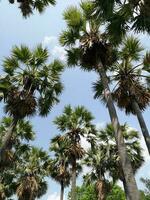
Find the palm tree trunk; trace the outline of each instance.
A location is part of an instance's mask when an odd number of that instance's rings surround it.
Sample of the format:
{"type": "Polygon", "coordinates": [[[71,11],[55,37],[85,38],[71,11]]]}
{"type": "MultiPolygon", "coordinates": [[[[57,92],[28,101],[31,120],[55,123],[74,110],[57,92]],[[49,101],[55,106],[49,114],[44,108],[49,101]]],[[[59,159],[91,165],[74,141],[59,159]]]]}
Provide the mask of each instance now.
{"type": "Polygon", "coordinates": [[[64,194],[64,184],[62,180],[61,183],[61,187],[60,200],[63,200],[64,194]]]}
{"type": "Polygon", "coordinates": [[[36,198],[33,198],[33,194],[30,194],[30,196],[29,200],[34,200],[36,198]]]}
{"type": "Polygon", "coordinates": [[[99,180],[97,183],[98,199],[99,200],[106,200],[106,195],[105,184],[104,180],[100,179],[99,180]]]}
{"type": "Polygon", "coordinates": [[[72,165],[72,177],[71,190],[71,200],[76,200],[76,161],[75,159],[72,165]]]}
{"type": "Polygon", "coordinates": [[[8,144],[9,144],[11,139],[13,135],[14,128],[16,127],[18,121],[19,120],[14,118],[11,125],[10,126],[7,131],[3,141],[2,140],[2,145],[0,149],[0,163],[2,161],[3,157],[4,154],[7,148],[8,144]]]}
{"type": "Polygon", "coordinates": [[[147,149],[148,147],[149,155],[150,153],[150,136],[146,125],[141,111],[137,102],[135,101],[133,101],[133,108],[137,116],[141,129],[142,132],[146,143],[147,149]]]}
{"type": "Polygon", "coordinates": [[[128,197],[129,195],[130,200],[138,200],[140,199],[138,190],[136,182],[134,176],[132,168],[131,163],[128,157],[124,140],[120,126],[116,110],[112,99],[111,92],[109,87],[108,80],[105,69],[104,70],[103,66],[101,62],[99,62],[98,69],[103,84],[104,90],[104,95],[106,100],[109,113],[111,120],[115,133],[115,138],[117,146],[121,164],[124,175],[126,181],[127,187],[128,197]]]}
{"type": "Polygon", "coordinates": [[[128,197],[128,192],[127,185],[124,177],[122,181],[123,183],[124,188],[126,199],[126,200],[130,200],[129,195],[128,197]]]}

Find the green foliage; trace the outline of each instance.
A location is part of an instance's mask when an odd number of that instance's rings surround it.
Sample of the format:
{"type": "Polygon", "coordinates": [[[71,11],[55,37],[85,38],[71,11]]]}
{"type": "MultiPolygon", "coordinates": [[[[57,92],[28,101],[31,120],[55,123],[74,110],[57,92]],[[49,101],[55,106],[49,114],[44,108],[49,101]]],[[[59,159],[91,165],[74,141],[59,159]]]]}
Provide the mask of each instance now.
{"type": "MultiPolygon", "coordinates": [[[[95,145],[91,146],[84,159],[83,163],[90,167],[91,171],[85,176],[85,182],[88,184],[92,182],[95,183],[100,179],[101,179],[105,180],[105,176],[106,172],[109,173],[110,177],[115,181],[119,179],[122,180],[122,173],[119,161],[119,157],[117,153],[117,147],[115,144],[114,130],[111,124],[108,124],[105,129],[100,129],[102,130],[97,131],[96,138],[95,137],[96,142],[95,145]]],[[[142,149],[141,148],[139,143],[139,139],[138,132],[133,129],[128,129],[130,128],[126,125],[125,125],[121,127],[127,147],[127,152],[131,162],[134,172],[135,173],[140,168],[143,163],[142,149]]]]}
{"type": "Polygon", "coordinates": [[[149,73],[150,73],[150,52],[146,52],[146,53],[143,60],[144,68],[143,69],[149,73]]]}
{"type": "Polygon", "coordinates": [[[54,0],[28,0],[29,1],[24,0],[20,1],[21,0],[14,1],[16,0],[8,0],[9,2],[9,3],[13,4],[17,2],[19,6],[20,11],[21,10],[23,17],[25,17],[25,18],[31,15],[32,13],[33,15],[33,11],[36,10],[40,13],[42,13],[45,9],[47,7],[50,5],[55,5],[56,3],[56,1],[54,0]]]}
{"type": "Polygon", "coordinates": [[[140,41],[138,41],[140,40],[132,36],[125,38],[122,43],[122,46],[120,54],[122,60],[123,59],[132,59],[132,61],[137,61],[141,58],[141,54],[144,49],[143,48],[141,45],[140,41]]]}
{"type": "MultiPolygon", "coordinates": [[[[92,184],[86,185],[83,183],[79,188],[79,185],[76,189],[77,193],[77,200],[97,200],[98,196],[97,198],[97,192],[95,186],[95,184],[92,184]]],[[[117,186],[119,185],[114,185],[111,191],[108,195],[106,199],[107,200],[125,200],[125,196],[124,192],[121,187],[117,186]]],[[[70,199],[70,192],[68,195],[68,200],[70,199]]]]}
{"type": "Polygon", "coordinates": [[[114,185],[111,192],[110,191],[110,195],[109,193],[106,199],[107,200],[125,200],[126,199],[125,196],[124,192],[121,187],[117,186],[119,185],[114,185]]]}
{"type": "Polygon", "coordinates": [[[146,189],[145,188],[145,193],[150,196],[150,179],[146,178],[141,178],[142,183],[144,184],[146,189]]]}
{"type": "Polygon", "coordinates": [[[108,31],[108,33],[112,39],[116,44],[120,43],[122,39],[126,34],[127,31],[132,30],[136,32],[141,32],[146,33],[144,32],[150,33],[150,14],[149,16],[150,10],[150,2],[147,0],[145,0],[141,3],[139,0],[135,1],[126,0],[128,1],[112,0],[94,0],[93,2],[94,6],[93,13],[95,16],[97,20],[102,20],[106,22],[106,27],[108,31]]]}
{"type": "Polygon", "coordinates": [[[58,96],[62,93],[63,87],[60,78],[62,72],[64,68],[63,64],[59,60],[55,60],[51,63],[47,65],[48,61],[49,54],[47,49],[42,47],[42,45],[38,45],[36,48],[31,51],[27,46],[22,45],[19,47],[15,46],[11,52],[11,56],[4,59],[3,66],[6,73],[0,80],[0,84],[1,100],[3,99],[6,106],[6,111],[12,116],[18,118],[23,118],[26,116],[35,114],[37,110],[41,116],[47,115],[53,106],[59,102],[58,96]]]}
{"type": "MultiPolygon", "coordinates": [[[[91,199],[93,200],[97,200],[97,194],[95,189],[95,185],[91,184],[87,186],[85,184],[81,184],[83,185],[79,187],[80,186],[76,187],[77,199],[78,200],[91,200],[91,199]]],[[[71,199],[69,198],[70,196],[70,192],[68,195],[68,199],[71,199]]]]}
{"type": "Polygon", "coordinates": [[[63,114],[55,118],[54,122],[57,126],[59,130],[65,132],[69,132],[73,130],[77,130],[78,129],[80,134],[82,135],[82,132],[87,132],[86,129],[90,128],[91,125],[92,127],[92,121],[94,118],[90,112],[83,106],[79,106],[74,108],[74,109],[69,105],[67,106],[65,106],[63,113],[63,114]]]}
{"type": "MultiPolygon", "coordinates": [[[[35,147],[31,147],[28,143],[34,140],[35,134],[32,129],[32,125],[28,121],[20,120],[14,130],[14,133],[8,145],[4,155],[3,162],[0,166],[0,177],[1,182],[0,187],[0,196],[3,200],[2,195],[8,199],[13,195],[17,193],[19,195],[24,195],[24,193],[31,193],[31,189],[32,190],[38,187],[38,191],[36,191],[36,196],[39,197],[46,193],[47,188],[45,178],[47,176],[47,172],[45,166],[48,161],[48,157],[46,152],[41,149],[35,147]]],[[[0,131],[1,136],[0,139],[0,147],[4,136],[5,138],[5,133],[12,121],[12,118],[8,118],[4,117],[1,122],[0,131]]],[[[29,199],[28,195],[25,199],[29,199]]]]}
{"type": "Polygon", "coordinates": [[[79,11],[77,7],[71,6],[70,6],[64,13],[63,15],[65,20],[67,23],[68,27],[73,28],[80,28],[78,27],[82,26],[83,21],[82,20],[82,15],[80,11],[79,11]]]}

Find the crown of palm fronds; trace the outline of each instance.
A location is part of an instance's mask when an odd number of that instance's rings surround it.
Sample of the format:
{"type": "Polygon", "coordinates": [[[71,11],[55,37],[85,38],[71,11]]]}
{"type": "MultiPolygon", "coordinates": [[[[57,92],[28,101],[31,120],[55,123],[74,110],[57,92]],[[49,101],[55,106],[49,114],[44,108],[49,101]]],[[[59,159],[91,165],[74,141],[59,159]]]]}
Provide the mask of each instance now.
{"type": "Polygon", "coordinates": [[[69,171],[68,166],[65,164],[60,164],[57,159],[57,157],[51,164],[50,176],[56,181],[60,183],[63,181],[64,186],[65,186],[69,185],[70,181],[71,175],[69,171]]]}
{"type": "Polygon", "coordinates": [[[76,159],[81,159],[85,153],[85,151],[81,146],[80,144],[70,144],[66,150],[65,152],[66,156],[67,156],[71,159],[69,160],[76,159]]]}
{"type": "Polygon", "coordinates": [[[93,10],[93,14],[97,20],[104,20],[106,23],[106,28],[109,34],[113,41],[117,44],[121,42],[123,37],[125,36],[127,31],[132,30],[136,32],[141,32],[146,33],[144,32],[150,33],[150,19],[149,21],[150,15],[150,4],[149,0],[142,0],[144,1],[138,0],[126,0],[128,1],[114,0],[111,1],[107,0],[93,0],[93,6],[94,6],[93,10]]]}
{"type": "Polygon", "coordinates": [[[75,7],[71,7],[66,10],[64,14],[64,18],[67,24],[67,30],[62,33],[60,37],[60,41],[62,45],[67,47],[68,64],[70,65],[74,65],[79,63],[83,69],[88,70],[97,70],[96,67],[98,61],[101,60],[102,63],[105,67],[110,65],[114,62],[115,58],[115,52],[112,47],[108,41],[108,38],[105,33],[101,33],[99,29],[101,27],[100,26],[90,13],[92,12],[93,6],[91,2],[92,1],[84,1],[80,4],[80,8],[75,7]]]}
{"type": "Polygon", "coordinates": [[[146,107],[150,104],[150,93],[148,89],[147,89],[143,86],[137,81],[132,82],[132,84],[129,84],[129,80],[128,79],[124,79],[124,80],[116,89],[112,94],[112,95],[114,99],[117,103],[117,104],[121,109],[125,109],[125,110],[127,114],[131,113],[136,114],[134,109],[133,108],[133,100],[134,100],[138,103],[140,110],[144,111],[146,107]]]}
{"type": "Polygon", "coordinates": [[[35,99],[35,96],[30,93],[29,92],[24,90],[24,92],[21,91],[21,92],[16,89],[14,89],[8,93],[6,102],[7,102],[6,106],[5,107],[6,112],[7,112],[12,116],[16,118],[17,118],[21,119],[25,117],[25,116],[32,115],[36,112],[36,109],[37,103],[35,99]]]}
{"type": "MultiPolygon", "coordinates": [[[[98,180],[99,177],[103,178],[106,172],[107,173],[108,172],[111,177],[115,180],[122,179],[122,170],[120,166],[120,158],[118,154],[116,143],[115,144],[114,132],[113,128],[111,124],[108,124],[105,128],[97,131],[96,139],[97,137],[97,139],[94,147],[91,147],[91,148],[87,153],[84,160],[84,164],[92,168],[90,175],[89,173],[89,178],[90,178],[94,181],[98,180]]],[[[140,146],[139,139],[139,134],[136,130],[129,128],[126,124],[122,126],[121,127],[125,141],[129,158],[130,158],[134,173],[140,168],[143,163],[144,159],[143,160],[142,150],[140,146]]]]}
{"type": "Polygon", "coordinates": [[[3,95],[1,97],[6,105],[6,111],[10,114],[20,118],[34,114],[37,110],[43,116],[48,114],[54,104],[57,104],[59,101],[58,97],[62,91],[63,87],[61,83],[60,76],[63,70],[63,64],[59,60],[55,60],[51,63],[47,65],[49,55],[47,49],[39,45],[32,51],[27,47],[22,45],[19,47],[14,47],[11,52],[11,56],[4,59],[3,66],[6,73],[5,76],[0,78],[0,91],[3,95]]]}
{"type": "Polygon", "coordinates": [[[16,193],[17,193],[18,198],[21,199],[29,199],[30,195],[35,196],[35,195],[38,190],[38,183],[35,177],[33,176],[24,176],[26,177],[22,177],[22,178],[19,182],[16,193]]]}
{"type": "Polygon", "coordinates": [[[0,164],[0,169],[2,170],[7,168],[8,167],[9,167],[13,165],[11,163],[15,161],[14,154],[14,152],[8,149],[7,149],[4,154],[2,158],[2,162],[0,164]]]}
{"type": "Polygon", "coordinates": [[[40,1],[36,0],[35,1],[29,0],[16,0],[18,1],[13,0],[9,0],[10,3],[13,4],[16,2],[19,4],[19,7],[21,11],[23,16],[26,17],[27,17],[32,14],[34,10],[38,10],[39,13],[40,11],[40,13],[44,11],[46,7],[48,7],[50,5],[55,5],[56,1],[54,0],[44,0],[40,1]]]}

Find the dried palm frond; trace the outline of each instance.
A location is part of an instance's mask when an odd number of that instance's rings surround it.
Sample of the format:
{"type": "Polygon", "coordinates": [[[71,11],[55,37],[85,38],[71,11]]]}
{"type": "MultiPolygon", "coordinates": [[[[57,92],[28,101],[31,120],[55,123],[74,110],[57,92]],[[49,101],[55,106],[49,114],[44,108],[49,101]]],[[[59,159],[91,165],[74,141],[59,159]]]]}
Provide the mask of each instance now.
{"type": "Polygon", "coordinates": [[[11,90],[9,93],[7,99],[8,97],[6,108],[6,112],[9,112],[9,114],[15,117],[20,118],[20,119],[26,117],[24,116],[32,115],[34,114],[36,110],[36,106],[37,104],[35,98],[32,94],[27,92],[28,91],[21,91],[21,92],[17,90],[11,90]]]}
{"type": "Polygon", "coordinates": [[[111,45],[104,40],[103,35],[101,35],[96,32],[91,32],[91,33],[83,35],[83,36],[80,41],[81,45],[80,46],[81,50],[81,54],[80,58],[81,62],[81,65],[86,67],[90,69],[91,68],[96,67],[99,61],[100,60],[104,66],[109,66],[114,62],[115,56],[114,52],[111,45]]]}
{"type": "Polygon", "coordinates": [[[24,200],[29,199],[29,198],[31,195],[34,196],[38,190],[38,185],[37,181],[34,176],[26,176],[22,178],[16,192],[18,197],[20,198],[18,199],[22,199],[24,200]]]}
{"type": "Polygon", "coordinates": [[[136,114],[133,108],[133,102],[135,101],[138,103],[139,107],[141,110],[145,110],[146,106],[149,105],[150,101],[150,93],[145,87],[140,84],[139,83],[138,81],[134,81],[134,83],[132,83],[128,80],[130,79],[123,79],[125,80],[121,82],[116,90],[112,94],[113,97],[117,103],[120,108],[123,109],[125,108],[127,114],[130,113],[136,114]]]}

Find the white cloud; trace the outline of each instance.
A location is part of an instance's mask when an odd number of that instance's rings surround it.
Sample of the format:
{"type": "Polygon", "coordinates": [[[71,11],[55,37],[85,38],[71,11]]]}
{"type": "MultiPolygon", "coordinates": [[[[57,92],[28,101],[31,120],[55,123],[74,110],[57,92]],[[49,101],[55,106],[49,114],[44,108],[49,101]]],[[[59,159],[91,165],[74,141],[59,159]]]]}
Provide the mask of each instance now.
{"type": "Polygon", "coordinates": [[[60,200],[60,194],[58,193],[54,193],[49,195],[47,200],[60,200]]]}
{"type": "Polygon", "coordinates": [[[66,61],[66,53],[64,48],[58,45],[54,47],[52,51],[52,55],[56,58],[60,59],[62,61],[66,61]]]}
{"type": "Polygon", "coordinates": [[[106,122],[98,122],[97,124],[96,122],[96,127],[97,129],[101,129],[105,128],[106,124],[106,122]]]}
{"type": "Polygon", "coordinates": [[[81,137],[81,146],[86,150],[88,150],[90,148],[90,144],[86,139],[85,137],[81,137]]]}
{"type": "Polygon", "coordinates": [[[91,172],[92,168],[85,165],[83,165],[81,176],[82,177],[87,174],[91,172]]]}
{"type": "Polygon", "coordinates": [[[45,36],[42,42],[43,46],[47,46],[52,44],[57,43],[57,37],[53,36],[45,36]]]}
{"type": "Polygon", "coordinates": [[[45,36],[42,42],[42,45],[45,47],[49,47],[50,51],[50,53],[53,57],[54,58],[60,59],[61,61],[65,62],[66,60],[66,53],[65,49],[58,44],[58,38],[55,36],[45,36]]]}

